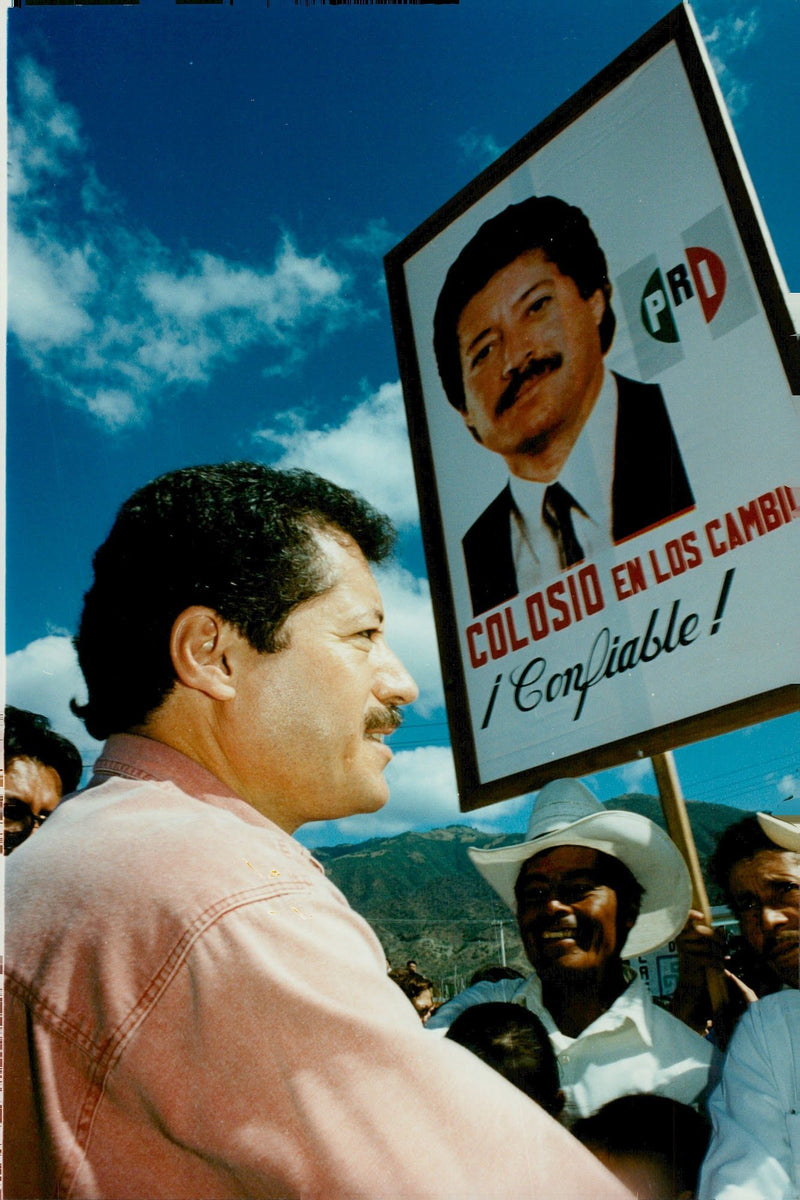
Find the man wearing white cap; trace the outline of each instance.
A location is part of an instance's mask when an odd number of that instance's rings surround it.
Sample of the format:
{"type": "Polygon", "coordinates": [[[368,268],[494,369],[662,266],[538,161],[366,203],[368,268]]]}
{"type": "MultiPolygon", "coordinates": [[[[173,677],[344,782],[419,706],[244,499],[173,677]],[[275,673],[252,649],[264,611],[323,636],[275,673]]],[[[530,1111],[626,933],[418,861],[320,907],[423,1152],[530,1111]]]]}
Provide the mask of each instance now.
{"type": "Polygon", "coordinates": [[[720,838],[709,865],[711,876],[723,890],[732,910],[738,919],[742,936],[776,986],[800,988],[799,948],[800,944],[800,825],[763,813],[756,813],[729,827],[720,838]]]}
{"type": "Polygon", "coordinates": [[[723,833],[712,859],[713,874],[739,919],[742,935],[780,990],[750,1005],[739,1021],[726,1054],[720,1086],[714,1091],[708,1108],[714,1130],[697,1191],[701,1200],[795,1200],[800,1194],[800,977],[797,958],[800,933],[800,824],[760,813],[746,817],[723,833]]]}
{"type": "Polygon", "coordinates": [[[491,850],[470,848],[469,855],[478,870],[517,916],[522,941],[534,971],[527,979],[477,984],[437,1010],[427,1028],[446,1028],[459,1012],[472,1005],[494,1000],[518,1002],[536,1013],[544,1022],[558,1059],[567,1121],[590,1114],[615,1097],[632,1093],[658,1093],[688,1104],[698,1100],[707,1086],[713,1047],[652,1001],[642,979],[627,974],[622,959],[643,954],[672,939],[684,924],[690,907],[691,887],[688,872],[679,851],[663,831],[642,815],[604,808],[583,784],[566,778],[551,782],[539,792],[524,842],[491,850]]]}
{"type": "Polygon", "coordinates": [[[800,818],[779,819],[768,813],[751,813],[725,829],[707,865],[711,879],[720,888],[738,921],[744,945],[740,970],[747,979],[744,983],[727,969],[726,946],[720,932],[709,927],[700,912],[692,910],[687,928],[677,941],[680,960],[679,981],[670,1006],[674,1013],[699,1030],[713,1017],[716,1043],[724,1047],[736,1022],[749,1001],[782,987],[800,989],[800,818]],[[708,969],[726,973],[730,1003],[713,1014],[707,987],[708,969]]]}

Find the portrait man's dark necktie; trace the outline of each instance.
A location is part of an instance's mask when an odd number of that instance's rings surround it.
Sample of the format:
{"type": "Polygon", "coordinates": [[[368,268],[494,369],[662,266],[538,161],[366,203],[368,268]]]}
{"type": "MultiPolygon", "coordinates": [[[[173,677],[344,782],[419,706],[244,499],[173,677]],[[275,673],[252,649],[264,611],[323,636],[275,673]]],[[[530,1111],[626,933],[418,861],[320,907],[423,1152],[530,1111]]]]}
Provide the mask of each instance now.
{"type": "Polygon", "coordinates": [[[584,558],[584,552],[576,535],[571,514],[573,508],[583,511],[568,491],[557,482],[548,486],[545,492],[543,503],[543,519],[553,535],[557,546],[562,569],[579,562],[584,558]]]}

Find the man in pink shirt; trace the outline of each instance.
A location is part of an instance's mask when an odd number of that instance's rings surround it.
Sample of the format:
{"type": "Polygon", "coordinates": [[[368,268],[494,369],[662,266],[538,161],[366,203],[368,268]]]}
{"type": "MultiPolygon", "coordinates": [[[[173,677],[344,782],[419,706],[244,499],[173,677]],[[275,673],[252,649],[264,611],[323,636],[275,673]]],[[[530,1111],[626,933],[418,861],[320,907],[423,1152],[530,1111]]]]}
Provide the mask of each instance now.
{"type": "Polygon", "coordinates": [[[382,561],[392,544],[391,525],[359,498],[310,474],[239,463],[176,471],[139,490],[124,506],[96,558],[76,643],[90,698],[79,710],[92,736],[108,739],[89,787],[62,804],[40,832],[8,861],[4,1191],[7,1197],[106,1197],[115,1200],[316,1197],[326,1200],[482,1197],[612,1200],[628,1194],[566,1132],[526,1097],[459,1046],[426,1036],[412,1006],[386,975],[384,954],[374,935],[291,834],[305,822],[379,810],[388,797],[383,771],[392,754],[383,740],[399,723],[399,709],[417,696],[414,683],[386,643],[380,593],[368,563],[382,561]]]}

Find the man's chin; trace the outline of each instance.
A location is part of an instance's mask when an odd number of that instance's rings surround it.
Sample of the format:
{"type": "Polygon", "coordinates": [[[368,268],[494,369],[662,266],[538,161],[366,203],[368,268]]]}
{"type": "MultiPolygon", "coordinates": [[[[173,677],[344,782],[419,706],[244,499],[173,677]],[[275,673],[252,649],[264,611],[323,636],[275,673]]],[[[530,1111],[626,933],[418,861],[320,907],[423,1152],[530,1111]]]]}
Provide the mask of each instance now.
{"type": "Polygon", "coordinates": [[[782,955],[778,961],[772,964],[772,969],[782,984],[795,988],[800,988],[800,954],[796,949],[794,953],[782,955]]]}

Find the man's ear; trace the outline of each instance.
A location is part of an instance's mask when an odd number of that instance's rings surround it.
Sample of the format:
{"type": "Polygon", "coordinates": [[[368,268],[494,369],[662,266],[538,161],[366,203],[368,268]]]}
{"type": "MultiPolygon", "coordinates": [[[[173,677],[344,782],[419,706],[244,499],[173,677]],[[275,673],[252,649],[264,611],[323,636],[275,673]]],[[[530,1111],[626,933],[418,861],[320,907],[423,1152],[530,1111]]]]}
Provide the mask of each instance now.
{"type": "Polygon", "coordinates": [[[216,700],[231,700],[236,694],[230,662],[230,652],[236,639],[242,640],[240,635],[212,609],[199,605],[189,607],[179,614],[173,624],[170,641],[170,650],[173,666],[179,682],[216,700]]]}

